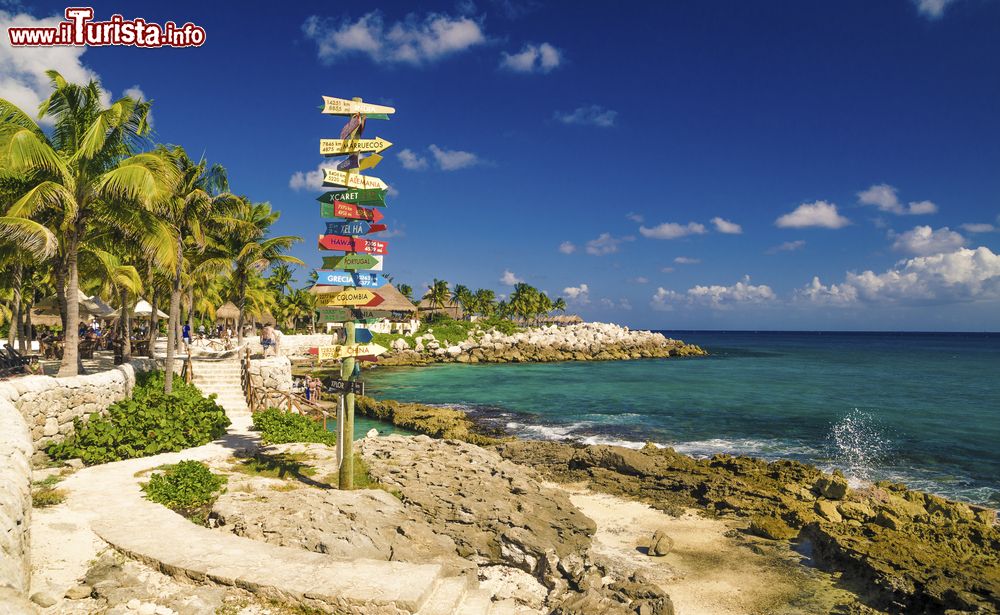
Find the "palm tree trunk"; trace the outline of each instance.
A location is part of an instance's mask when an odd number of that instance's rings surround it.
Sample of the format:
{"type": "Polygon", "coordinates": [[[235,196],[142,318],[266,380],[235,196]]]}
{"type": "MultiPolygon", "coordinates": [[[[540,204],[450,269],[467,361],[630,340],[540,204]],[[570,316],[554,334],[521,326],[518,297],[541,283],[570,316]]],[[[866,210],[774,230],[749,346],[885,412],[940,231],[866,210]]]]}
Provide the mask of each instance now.
{"type": "Polygon", "coordinates": [[[31,316],[31,309],[34,303],[32,293],[22,313],[23,321],[23,327],[20,331],[19,336],[21,345],[20,349],[23,353],[31,350],[32,333],[31,316]]]}
{"type": "Polygon", "coordinates": [[[164,393],[168,394],[172,393],[173,368],[177,338],[176,332],[180,316],[181,277],[183,264],[182,257],[182,243],[178,237],[177,250],[177,261],[171,294],[169,313],[167,343],[167,351],[165,365],[164,393]]]}
{"type": "Polygon", "coordinates": [[[78,345],[79,308],[78,251],[77,239],[79,234],[70,231],[72,235],[67,237],[66,270],[66,287],[63,293],[62,309],[64,310],[64,353],[57,376],[62,378],[79,375],[79,367],[78,363],[79,351],[78,345]]]}
{"type": "MultiPolygon", "coordinates": [[[[20,338],[22,330],[21,327],[22,316],[21,307],[21,288],[22,282],[23,266],[21,262],[17,262],[14,269],[12,286],[13,294],[12,317],[8,332],[8,347],[13,348],[14,346],[15,337],[20,338]]],[[[21,345],[23,350],[23,342],[21,345]]]]}
{"type": "Polygon", "coordinates": [[[122,359],[123,363],[128,363],[131,359],[131,343],[130,339],[131,321],[131,311],[127,305],[128,299],[128,291],[123,288],[120,292],[120,313],[119,320],[122,333],[122,359]]]}
{"type": "Polygon", "coordinates": [[[246,275],[240,275],[244,272],[237,271],[236,273],[240,276],[238,285],[237,306],[239,309],[239,313],[237,323],[238,346],[242,346],[244,339],[243,329],[244,317],[244,309],[246,290],[246,275]]]}

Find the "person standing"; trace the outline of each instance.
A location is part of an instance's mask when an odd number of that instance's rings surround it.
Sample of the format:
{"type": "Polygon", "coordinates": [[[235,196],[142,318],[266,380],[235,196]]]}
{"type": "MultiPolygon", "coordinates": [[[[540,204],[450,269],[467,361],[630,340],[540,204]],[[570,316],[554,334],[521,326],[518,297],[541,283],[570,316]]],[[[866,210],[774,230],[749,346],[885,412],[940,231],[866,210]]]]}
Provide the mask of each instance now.
{"type": "Polygon", "coordinates": [[[263,348],[263,356],[268,357],[268,352],[274,342],[274,331],[270,324],[264,326],[261,335],[261,344],[263,348]]]}

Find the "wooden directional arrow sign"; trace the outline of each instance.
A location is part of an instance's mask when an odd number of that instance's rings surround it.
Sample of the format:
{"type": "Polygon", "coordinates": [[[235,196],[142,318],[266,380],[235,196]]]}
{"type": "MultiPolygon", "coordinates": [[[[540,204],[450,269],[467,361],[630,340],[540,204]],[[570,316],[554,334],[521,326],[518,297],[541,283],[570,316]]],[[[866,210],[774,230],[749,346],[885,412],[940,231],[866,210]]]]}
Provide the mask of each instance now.
{"type": "Polygon", "coordinates": [[[315,270],[318,285],[331,286],[357,287],[370,288],[378,288],[385,285],[386,281],[384,277],[378,274],[367,272],[361,272],[353,273],[337,271],[323,270],[315,270]]]}
{"type": "Polygon", "coordinates": [[[382,189],[363,189],[359,190],[333,191],[325,193],[316,199],[323,203],[332,203],[339,201],[344,203],[367,206],[385,207],[385,197],[388,190],[382,189]]]}
{"type": "Polygon", "coordinates": [[[383,257],[366,254],[347,254],[342,256],[328,257],[323,257],[323,269],[366,270],[381,271],[383,267],[383,257]]]}
{"type": "Polygon", "coordinates": [[[350,345],[344,345],[326,346],[318,347],[318,360],[323,361],[334,360],[364,356],[377,356],[382,354],[388,350],[377,344],[354,344],[350,345]]]}
{"type": "Polygon", "coordinates": [[[329,392],[338,394],[351,393],[359,395],[364,395],[364,382],[359,380],[348,381],[337,379],[329,379],[325,381],[326,389],[329,392]]]}
{"type": "Polygon", "coordinates": [[[395,109],[391,107],[337,98],[325,96],[323,96],[324,102],[322,113],[336,115],[351,115],[355,114],[378,115],[387,115],[395,113],[395,109]]]}
{"type": "Polygon", "coordinates": [[[319,322],[324,324],[327,323],[358,321],[376,322],[383,319],[387,319],[400,321],[412,318],[411,313],[404,311],[370,309],[368,308],[354,308],[354,309],[330,307],[318,307],[319,317],[319,322]]]}
{"type": "Polygon", "coordinates": [[[386,230],[387,226],[383,224],[373,224],[363,221],[351,221],[349,222],[326,222],[326,228],[327,234],[354,235],[363,235],[371,233],[380,232],[386,230]]]}
{"type": "Polygon", "coordinates": [[[374,153],[379,153],[392,146],[392,142],[379,137],[372,139],[320,139],[320,154],[326,156],[350,154],[371,152],[374,153]]]}
{"type": "Polygon", "coordinates": [[[352,154],[337,164],[337,170],[346,171],[355,169],[362,170],[373,168],[379,164],[382,159],[382,155],[374,154],[363,158],[356,154],[352,154]]]}
{"type": "Polygon", "coordinates": [[[350,188],[363,189],[372,189],[387,190],[388,186],[379,178],[372,176],[366,176],[334,169],[325,168],[324,184],[342,186],[350,188]]]}
{"type": "Polygon", "coordinates": [[[357,252],[381,255],[387,253],[387,243],[383,241],[372,240],[359,237],[352,237],[340,235],[329,234],[319,236],[319,248],[329,250],[341,250],[351,252],[357,252]]]}
{"type": "Polygon", "coordinates": [[[352,115],[340,132],[340,139],[347,140],[360,138],[364,128],[364,121],[361,115],[352,115]]]}
{"type": "Polygon", "coordinates": [[[371,222],[378,222],[385,217],[378,209],[367,209],[351,204],[338,201],[331,203],[321,203],[321,216],[328,218],[334,217],[366,221],[371,222]]]}
{"type": "Polygon", "coordinates": [[[338,292],[321,294],[317,296],[316,305],[319,307],[343,306],[376,307],[384,301],[383,298],[372,291],[365,289],[351,289],[349,288],[338,292]]]}

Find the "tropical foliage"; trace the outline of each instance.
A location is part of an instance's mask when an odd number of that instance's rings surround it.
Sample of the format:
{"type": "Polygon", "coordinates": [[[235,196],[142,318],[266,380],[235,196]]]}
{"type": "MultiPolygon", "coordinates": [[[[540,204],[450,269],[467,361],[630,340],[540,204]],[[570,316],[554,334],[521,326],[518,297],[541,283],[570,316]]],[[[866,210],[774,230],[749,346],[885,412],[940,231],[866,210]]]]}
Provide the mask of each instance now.
{"type": "MultiPolygon", "coordinates": [[[[553,312],[566,310],[566,302],[563,298],[552,299],[545,293],[526,283],[516,284],[512,293],[503,301],[498,301],[494,291],[489,289],[479,289],[473,292],[466,286],[457,283],[452,289],[446,280],[434,279],[423,296],[433,310],[452,305],[460,306],[466,318],[477,316],[488,319],[515,320],[524,323],[536,322],[553,312]]],[[[399,289],[411,287],[404,285],[398,285],[399,289]]]]}

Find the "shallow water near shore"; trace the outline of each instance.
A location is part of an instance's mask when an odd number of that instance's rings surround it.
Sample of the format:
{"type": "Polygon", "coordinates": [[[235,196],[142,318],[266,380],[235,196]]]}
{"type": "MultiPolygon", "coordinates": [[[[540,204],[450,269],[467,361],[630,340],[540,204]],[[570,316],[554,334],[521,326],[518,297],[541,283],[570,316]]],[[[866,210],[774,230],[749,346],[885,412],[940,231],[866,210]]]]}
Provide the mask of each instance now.
{"type": "Polygon", "coordinates": [[[707,348],[711,357],[610,362],[479,365],[446,364],[426,367],[375,369],[364,374],[369,392],[379,398],[461,406],[477,419],[504,428],[520,437],[640,446],[647,440],[697,456],[726,453],[801,460],[826,468],[840,468],[857,480],[891,479],[944,496],[1000,508],[1000,346],[1000,334],[825,333],[671,331],[664,334],[707,348]]]}

